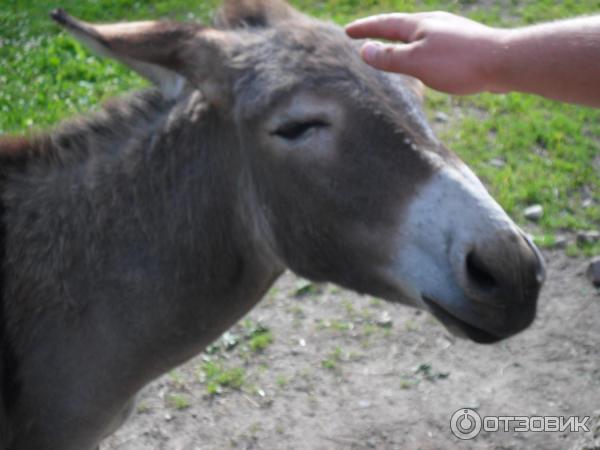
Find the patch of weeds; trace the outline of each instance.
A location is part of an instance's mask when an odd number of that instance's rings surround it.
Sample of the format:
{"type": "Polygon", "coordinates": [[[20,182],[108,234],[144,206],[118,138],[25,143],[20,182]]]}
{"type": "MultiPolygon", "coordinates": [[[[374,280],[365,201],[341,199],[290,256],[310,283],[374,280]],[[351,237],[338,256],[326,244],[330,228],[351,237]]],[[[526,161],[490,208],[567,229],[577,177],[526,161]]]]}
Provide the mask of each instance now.
{"type": "Polygon", "coordinates": [[[375,298],[371,298],[369,302],[370,306],[377,308],[378,307],[382,306],[383,302],[382,300],[375,298]]]}
{"type": "Polygon", "coordinates": [[[287,310],[293,315],[295,319],[304,319],[306,316],[304,310],[300,306],[294,305],[287,310]]]}
{"type": "Polygon", "coordinates": [[[333,295],[334,295],[338,294],[342,292],[342,290],[339,286],[335,285],[330,285],[329,289],[329,293],[333,295]]]}
{"type": "Polygon", "coordinates": [[[434,372],[430,363],[423,363],[418,366],[414,371],[415,375],[425,380],[433,382],[437,380],[444,379],[448,378],[449,374],[448,372],[434,372]]]}
{"type": "Polygon", "coordinates": [[[179,394],[168,394],[165,398],[166,403],[168,407],[178,410],[183,410],[188,408],[191,406],[191,402],[186,396],[179,394]]]}
{"type": "Polygon", "coordinates": [[[301,328],[303,323],[302,320],[297,317],[295,317],[292,322],[292,325],[293,329],[297,329],[296,330],[301,328]]]}
{"type": "Polygon", "coordinates": [[[445,379],[449,377],[449,372],[435,372],[430,363],[422,363],[412,371],[401,375],[400,380],[400,389],[409,389],[417,385],[423,381],[433,382],[445,379]]]}
{"type": "Polygon", "coordinates": [[[363,308],[361,311],[361,318],[366,321],[371,321],[373,317],[373,312],[368,308],[363,308]]]}
{"type": "Polygon", "coordinates": [[[222,351],[229,351],[234,349],[240,342],[240,338],[237,334],[227,331],[221,336],[218,340],[211,344],[206,348],[204,353],[211,355],[216,354],[222,351]]]}
{"type": "Polygon", "coordinates": [[[352,330],[354,329],[354,323],[350,321],[345,321],[337,319],[330,320],[328,319],[322,319],[317,321],[316,327],[318,331],[319,330],[329,329],[342,332],[352,330]]]}
{"type": "Polygon", "coordinates": [[[136,405],[136,410],[138,414],[145,414],[150,412],[151,410],[150,406],[146,403],[145,402],[141,402],[136,405]]]}
{"type": "Polygon", "coordinates": [[[336,370],[339,362],[343,361],[343,352],[340,347],[336,347],[333,351],[329,353],[326,359],[322,360],[321,364],[324,369],[331,370],[336,370]]]}
{"type": "Polygon", "coordinates": [[[337,367],[337,362],[334,360],[329,358],[322,361],[322,367],[329,370],[335,370],[337,367]]]}
{"type": "Polygon", "coordinates": [[[578,251],[573,250],[574,255],[582,255],[588,257],[596,256],[600,254],[600,241],[595,242],[580,242],[576,243],[576,250],[578,251]]]}
{"type": "Polygon", "coordinates": [[[333,330],[340,331],[348,331],[354,329],[354,324],[351,322],[338,320],[335,320],[331,321],[331,327],[333,330]]]}
{"type": "Polygon", "coordinates": [[[263,352],[274,340],[272,333],[268,327],[258,322],[254,322],[248,318],[241,322],[244,330],[244,339],[247,343],[249,348],[252,352],[263,352]]]}
{"type": "Polygon", "coordinates": [[[267,329],[255,332],[249,341],[249,345],[252,351],[257,352],[261,352],[265,350],[273,341],[273,339],[271,331],[267,329]]]}
{"type": "Polygon", "coordinates": [[[367,337],[372,335],[378,330],[377,326],[371,323],[367,323],[362,326],[362,332],[363,336],[367,336],[367,337]]]}
{"type": "Polygon", "coordinates": [[[268,295],[269,296],[274,297],[278,295],[280,291],[279,287],[275,286],[274,286],[269,290],[268,295]]]}
{"type": "Polygon", "coordinates": [[[293,297],[298,299],[313,296],[320,294],[323,290],[322,285],[305,280],[301,280],[297,282],[296,287],[293,294],[293,297]]]}
{"type": "Polygon", "coordinates": [[[355,316],[356,312],[356,310],[353,303],[350,301],[346,299],[342,303],[344,307],[348,316],[352,318],[353,317],[355,316]]]}
{"type": "Polygon", "coordinates": [[[411,319],[407,319],[404,324],[404,326],[405,330],[410,332],[417,331],[419,328],[418,324],[413,320],[411,319]]]}
{"type": "Polygon", "coordinates": [[[323,319],[319,319],[316,324],[315,326],[317,330],[323,330],[328,328],[331,326],[331,322],[328,320],[323,319]]]}
{"type": "Polygon", "coordinates": [[[262,431],[262,425],[258,422],[254,422],[248,429],[249,433],[253,435],[257,434],[258,432],[262,431]]]}
{"type": "Polygon", "coordinates": [[[536,235],[533,240],[536,245],[541,248],[554,248],[556,244],[556,237],[552,234],[544,234],[542,235],[536,235]]]}
{"type": "Polygon", "coordinates": [[[400,389],[407,390],[417,385],[418,381],[414,379],[408,378],[402,378],[400,381],[400,389]]]}
{"type": "Polygon", "coordinates": [[[169,376],[171,384],[177,388],[181,388],[185,387],[185,383],[183,377],[183,375],[177,370],[172,370],[169,374],[169,376]]]}
{"type": "Polygon", "coordinates": [[[576,243],[572,243],[568,245],[567,246],[565,250],[565,254],[570,257],[575,257],[580,256],[581,252],[579,248],[576,243]]]}
{"type": "Polygon", "coordinates": [[[245,372],[243,368],[227,368],[219,363],[208,361],[203,363],[200,369],[200,381],[206,384],[207,392],[212,395],[220,394],[223,390],[223,388],[227,388],[239,390],[243,385],[245,381],[245,372]]]}
{"type": "Polygon", "coordinates": [[[286,377],[282,375],[278,375],[276,378],[276,383],[279,388],[283,388],[287,386],[289,382],[289,379],[286,377]]]}

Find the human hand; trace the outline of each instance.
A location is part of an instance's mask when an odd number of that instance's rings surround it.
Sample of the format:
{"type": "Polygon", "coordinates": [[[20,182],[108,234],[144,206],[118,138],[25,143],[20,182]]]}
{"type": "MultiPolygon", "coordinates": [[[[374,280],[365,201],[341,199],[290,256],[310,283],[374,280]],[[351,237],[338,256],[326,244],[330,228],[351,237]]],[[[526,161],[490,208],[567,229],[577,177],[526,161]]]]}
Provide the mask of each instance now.
{"type": "Polygon", "coordinates": [[[502,92],[495,80],[496,67],[506,47],[502,42],[510,31],[485,26],[477,22],[445,12],[430,12],[411,14],[386,14],[373,16],[358,20],[346,26],[346,31],[349,36],[355,38],[378,38],[403,42],[399,44],[372,42],[366,42],[361,49],[361,57],[369,64],[378,69],[406,74],[417,78],[431,88],[452,94],[463,95],[485,91],[502,92]]]}

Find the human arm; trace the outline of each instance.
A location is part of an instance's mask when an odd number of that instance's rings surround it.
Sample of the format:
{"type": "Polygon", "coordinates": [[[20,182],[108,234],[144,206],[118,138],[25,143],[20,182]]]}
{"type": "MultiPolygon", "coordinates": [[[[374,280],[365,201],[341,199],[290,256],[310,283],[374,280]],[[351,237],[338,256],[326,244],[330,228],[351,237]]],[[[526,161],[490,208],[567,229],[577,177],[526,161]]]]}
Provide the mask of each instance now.
{"type": "Polygon", "coordinates": [[[360,38],[371,37],[403,42],[399,44],[369,42],[363,45],[360,53],[366,62],[379,69],[403,73],[417,77],[431,88],[453,94],[463,95],[487,91],[500,93],[514,91],[538,94],[552,99],[600,107],[600,16],[585,17],[513,29],[492,28],[462,17],[441,12],[411,14],[389,14],[369,17],[349,24],[345,29],[351,37],[360,38]]]}

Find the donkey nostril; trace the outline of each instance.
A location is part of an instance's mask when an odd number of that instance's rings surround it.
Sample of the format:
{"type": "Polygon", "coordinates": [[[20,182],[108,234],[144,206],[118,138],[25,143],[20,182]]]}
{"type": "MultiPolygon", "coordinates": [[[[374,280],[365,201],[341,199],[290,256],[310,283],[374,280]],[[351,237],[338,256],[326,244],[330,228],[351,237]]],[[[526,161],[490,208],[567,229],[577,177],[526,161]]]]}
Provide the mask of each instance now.
{"type": "Polygon", "coordinates": [[[471,251],[467,256],[466,261],[466,266],[467,274],[470,280],[480,287],[485,289],[489,289],[497,286],[497,282],[484,262],[480,259],[475,251],[471,251]]]}

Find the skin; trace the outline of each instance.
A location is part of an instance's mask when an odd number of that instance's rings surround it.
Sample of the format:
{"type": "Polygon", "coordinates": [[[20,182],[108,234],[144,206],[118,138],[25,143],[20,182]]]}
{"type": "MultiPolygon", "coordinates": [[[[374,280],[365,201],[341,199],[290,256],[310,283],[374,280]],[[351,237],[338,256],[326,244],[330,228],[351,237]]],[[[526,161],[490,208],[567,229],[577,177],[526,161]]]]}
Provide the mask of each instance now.
{"type": "Polygon", "coordinates": [[[430,12],[411,14],[387,14],[372,16],[353,22],[346,27],[347,34],[354,38],[375,38],[401,42],[395,43],[365,42],[360,51],[364,61],[378,69],[410,75],[418,78],[431,88],[455,95],[465,95],[483,92],[505,93],[515,91],[540,95],[551,99],[596,107],[600,107],[600,28],[600,16],[585,17],[515,29],[492,28],[466,18],[443,12],[430,12]]]}

